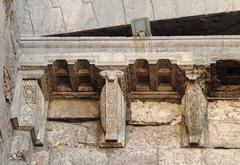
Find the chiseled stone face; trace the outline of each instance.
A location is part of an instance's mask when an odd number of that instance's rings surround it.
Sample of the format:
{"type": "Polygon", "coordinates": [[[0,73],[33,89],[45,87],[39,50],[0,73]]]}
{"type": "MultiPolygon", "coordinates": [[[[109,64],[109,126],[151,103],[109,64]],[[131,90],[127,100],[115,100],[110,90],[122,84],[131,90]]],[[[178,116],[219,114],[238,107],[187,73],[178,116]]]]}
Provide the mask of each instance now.
{"type": "Polygon", "coordinates": [[[240,150],[231,149],[227,150],[221,149],[207,149],[202,151],[202,164],[205,165],[235,165],[239,164],[240,160],[240,150]]]}
{"type": "Polygon", "coordinates": [[[239,164],[240,158],[240,151],[238,150],[232,149],[228,150],[220,149],[193,149],[190,148],[186,149],[162,149],[158,150],[158,164],[169,165],[218,165],[223,164],[230,165],[234,165],[239,164]]]}
{"type": "Polygon", "coordinates": [[[34,153],[32,156],[32,164],[30,165],[48,165],[49,157],[49,152],[47,151],[41,151],[34,153]]]}
{"type": "Polygon", "coordinates": [[[50,102],[50,103],[48,111],[48,118],[55,119],[53,118],[62,119],[73,119],[71,120],[78,119],[82,119],[87,118],[96,119],[100,118],[99,101],[87,100],[67,99],[69,100],[61,99],[55,99],[50,102]]]}
{"type": "Polygon", "coordinates": [[[158,152],[158,163],[164,165],[198,165],[202,165],[201,162],[201,150],[199,149],[160,149],[158,152]]]}
{"type": "Polygon", "coordinates": [[[13,138],[12,146],[11,147],[11,151],[9,159],[13,161],[16,160],[20,160],[28,162],[30,162],[31,158],[31,154],[33,150],[32,146],[32,142],[30,134],[28,131],[19,131],[19,130],[14,133],[16,134],[13,138]]]}
{"type": "Polygon", "coordinates": [[[208,119],[211,120],[240,120],[240,101],[213,101],[208,103],[208,119]]]}
{"type": "Polygon", "coordinates": [[[93,122],[79,123],[75,123],[53,122],[48,122],[48,128],[47,135],[48,143],[49,147],[53,148],[57,147],[58,148],[70,148],[68,147],[77,148],[83,148],[89,146],[97,146],[99,135],[98,137],[100,122],[93,122]]]}
{"type": "Polygon", "coordinates": [[[97,165],[95,164],[102,165],[108,165],[108,161],[107,156],[105,150],[99,149],[85,149],[73,148],[70,148],[66,149],[52,149],[50,152],[50,160],[49,164],[52,165],[97,165]]]}
{"type": "Polygon", "coordinates": [[[139,127],[129,126],[127,127],[126,138],[126,148],[134,148],[138,149],[153,148],[180,148],[181,137],[180,126],[180,125],[171,126],[167,125],[165,126],[149,126],[139,127]]]}
{"type": "Polygon", "coordinates": [[[209,102],[208,109],[208,138],[207,136],[208,143],[208,147],[214,148],[218,147],[233,148],[240,148],[240,120],[239,122],[240,116],[240,102],[238,101],[216,101],[212,102],[209,102]]]}
{"type": "Polygon", "coordinates": [[[180,122],[181,122],[181,109],[178,107],[181,107],[177,104],[173,104],[165,102],[148,102],[134,101],[136,102],[131,102],[130,110],[131,114],[130,122],[131,124],[142,125],[163,125],[165,124],[174,125],[180,122]]]}
{"type": "Polygon", "coordinates": [[[208,147],[214,148],[218,147],[231,148],[240,148],[240,122],[235,121],[218,121],[210,120],[208,123],[208,147]]]}
{"type": "Polygon", "coordinates": [[[118,150],[113,150],[108,152],[109,154],[108,161],[109,159],[109,164],[116,165],[153,165],[157,164],[157,149],[116,149],[118,150]]]}

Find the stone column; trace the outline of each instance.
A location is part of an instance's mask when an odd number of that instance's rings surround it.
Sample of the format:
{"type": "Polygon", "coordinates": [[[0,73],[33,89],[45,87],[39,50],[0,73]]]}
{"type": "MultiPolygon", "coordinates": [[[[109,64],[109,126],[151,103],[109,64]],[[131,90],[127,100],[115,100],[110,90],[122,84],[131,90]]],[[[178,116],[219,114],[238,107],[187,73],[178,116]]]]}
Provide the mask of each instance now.
{"type": "Polygon", "coordinates": [[[124,77],[124,73],[122,71],[116,70],[110,71],[112,70],[106,70],[101,72],[100,71],[100,75],[104,77],[106,81],[106,83],[101,92],[100,102],[101,106],[101,121],[103,129],[103,134],[102,132],[101,138],[100,147],[123,147],[125,143],[125,139],[126,115],[126,103],[124,99],[123,93],[118,83],[118,78],[124,77]]]}
{"type": "Polygon", "coordinates": [[[192,145],[201,146],[201,147],[205,145],[205,137],[207,126],[207,121],[206,117],[207,113],[207,100],[205,96],[203,91],[203,87],[201,81],[201,75],[204,73],[203,68],[199,70],[192,70],[192,72],[187,72],[186,76],[188,77],[188,81],[186,83],[186,87],[185,94],[182,100],[183,110],[183,138],[182,143],[183,141],[183,146],[187,146],[192,145]]]}

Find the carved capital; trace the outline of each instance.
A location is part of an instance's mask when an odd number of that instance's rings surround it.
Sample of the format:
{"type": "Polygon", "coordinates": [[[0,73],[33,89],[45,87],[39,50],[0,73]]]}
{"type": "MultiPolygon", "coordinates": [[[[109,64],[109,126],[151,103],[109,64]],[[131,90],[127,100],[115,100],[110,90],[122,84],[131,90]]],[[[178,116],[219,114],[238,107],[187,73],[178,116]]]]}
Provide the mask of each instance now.
{"type": "Polygon", "coordinates": [[[100,146],[103,147],[123,147],[125,142],[125,124],[126,104],[124,98],[123,93],[118,83],[118,78],[122,77],[124,76],[124,72],[117,70],[112,71],[108,70],[104,71],[103,71],[99,74],[101,75],[106,79],[106,83],[102,90],[101,95],[100,101],[101,107],[101,121],[103,128],[103,133],[101,137],[101,142],[100,146]]]}
{"type": "Polygon", "coordinates": [[[106,79],[107,81],[111,82],[117,80],[118,78],[122,78],[124,76],[124,72],[119,70],[103,70],[105,71],[102,71],[101,70],[100,75],[106,79]]]}
{"type": "Polygon", "coordinates": [[[182,66],[182,68],[185,72],[187,78],[191,81],[197,80],[199,78],[205,73],[206,69],[204,66],[195,66],[191,65],[193,66],[182,66]]]}

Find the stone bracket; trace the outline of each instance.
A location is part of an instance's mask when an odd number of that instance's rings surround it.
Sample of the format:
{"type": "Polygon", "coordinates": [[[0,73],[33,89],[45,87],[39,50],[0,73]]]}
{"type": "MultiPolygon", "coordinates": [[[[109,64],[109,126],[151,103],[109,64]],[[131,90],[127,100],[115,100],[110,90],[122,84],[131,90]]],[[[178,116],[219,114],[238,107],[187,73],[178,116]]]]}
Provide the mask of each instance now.
{"type": "Polygon", "coordinates": [[[205,143],[206,121],[207,122],[206,116],[207,112],[207,100],[204,95],[202,90],[198,83],[195,81],[189,81],[188,80],[186,89],[185,94],[182,101],[183,109],[183,119],[185,119],[183,122],[183,131],[184,129],[183,135],[183,139],[182,141],[184,146],[195,145],[199,146],[203,146],[205,143]]]}
{"type": "Polygon", "coordinates": [[[102,122],[103,131],[100,138],[101,139],[100,143],[100,147],[124,147],[125,143],[126,111],[126,103],[124,99],[123,93],[118,83],[118,78],[120,78],[124,76],[124,72],[117,70],[106,70],[99,73],[105,78],[106,82],[106,83],[102,90],[100,99],[101,109],[101,124],[102,122]]]}
{"type": "Polygon", "coordinates": [[[20,130],[29,131],[34,144],[38,146],[42,146],[44,142],[45,133],[47,118],[48,98],[45,90],[44,83],[44,71],[38,71],[20,71],[18,75],[15,90],[13,102],[11,109],[11,118],[12,124],[14,128],[20,130]]]}

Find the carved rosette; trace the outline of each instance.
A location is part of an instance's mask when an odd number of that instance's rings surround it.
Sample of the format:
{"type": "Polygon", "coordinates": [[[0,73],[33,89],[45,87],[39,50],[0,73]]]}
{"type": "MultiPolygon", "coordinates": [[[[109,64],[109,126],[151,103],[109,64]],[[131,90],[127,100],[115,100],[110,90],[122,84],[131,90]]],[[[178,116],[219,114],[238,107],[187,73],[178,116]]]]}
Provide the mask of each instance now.
{"type": "Polygon", "coordinates": [[[102,71],[100,74],[106,79],[106,83],[102,90],[101,95],[100,101],[101,107],[101,120],[104,132],[103,138],[102,138],[100,146],[103,147],[122,147],[124,146],[125,136],[125,119],[126,107],[124,99],[123,93],[118,83],[118,78],[120,78],[124,75],[122,71],[114,70],[116,71],[105,70],[107,71],[102,71]]]}
{"type": "Polygon", "coordinates": [[[202,89],[197,82],[193,81],[194,82],[189,82],[187,83],[187,87],[185,92],[185,96],[183,98],[184,114],[185,122],[187,130],[186,132],[188,136],[188,140],[187,140],[190,145],[201,145],[205,142],[203,142],[205,130],[206,119],[207,105],[207,101],[203,93],[202,89]]]}

